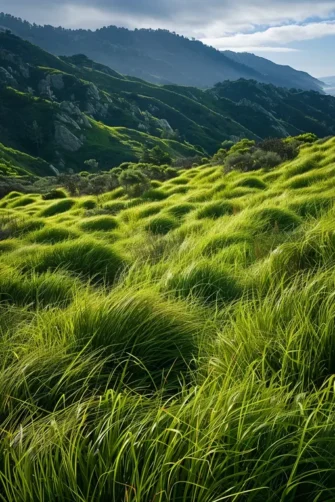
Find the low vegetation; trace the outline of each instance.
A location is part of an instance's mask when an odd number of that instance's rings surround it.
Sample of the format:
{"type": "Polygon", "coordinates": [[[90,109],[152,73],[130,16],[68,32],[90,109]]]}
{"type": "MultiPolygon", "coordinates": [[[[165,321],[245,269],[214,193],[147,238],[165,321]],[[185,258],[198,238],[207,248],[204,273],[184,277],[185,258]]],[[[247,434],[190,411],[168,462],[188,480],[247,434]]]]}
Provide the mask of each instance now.
{"type": "Polygon", "coordinates": [[[162,180],[150,181],[137,192],[127,176],[123,184],[103,193],[77,195],[60,186],[38,193],[11,192],[0,200],[0,436],[0,499],[7,502],[68,501],[176,502],[263,501],[334,501],[335,423],[334,376],[335,372],[334,239],[335,137],[324,141],[302,142],[294,157],[273,168],[263,167],[252,173],[211,164],[182,170],[162,180]]]}

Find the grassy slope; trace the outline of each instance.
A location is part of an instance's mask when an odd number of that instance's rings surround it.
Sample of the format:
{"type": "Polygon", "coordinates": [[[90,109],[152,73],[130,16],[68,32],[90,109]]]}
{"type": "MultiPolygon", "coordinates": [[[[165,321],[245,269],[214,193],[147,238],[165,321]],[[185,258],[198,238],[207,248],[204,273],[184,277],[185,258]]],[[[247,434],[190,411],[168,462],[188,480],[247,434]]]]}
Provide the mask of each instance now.
{"type": "Polygon", "coordinates": [[[222,174],[222,166],[194,168],[165,183],[153,182],[153,189],[141,198],[128,200],[120,189],[95,199],[91,197],[45,201],[36,195],[9,194],[0,204],[1,237],[0,246],[0,383],[1,403],[0,490],[2,501],[60,500],[149,502],[242,500],[257,501],[334,500],[335,423],[334,378],[335,369],[334,322],[334,210],[335,138],[303,148],[298,158],[270,172],[222,174]]]}
{"type": "Polygon", "coordinates": [[[42,159],[36,158],[11,148],[8,148],[0,143],[0,175],[9,176],[20,176],[35,173],[41,176],[47,174],[52,174],[47,163],[42,159]]]}

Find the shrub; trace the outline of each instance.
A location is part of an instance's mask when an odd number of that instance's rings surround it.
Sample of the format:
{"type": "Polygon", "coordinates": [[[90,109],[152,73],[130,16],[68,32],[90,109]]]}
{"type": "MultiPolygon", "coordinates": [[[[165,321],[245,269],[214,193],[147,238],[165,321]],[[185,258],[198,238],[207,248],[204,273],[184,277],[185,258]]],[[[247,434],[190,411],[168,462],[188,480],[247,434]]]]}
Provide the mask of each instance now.
{"type": "Polygon", "coordinates": [[[150,180],[145,174],[138,170],[132,169],[125,169],[120,175],[118,179],[121,186],[128,195],[132,197],[137,197],[141,195],[150,188],[150,180]]]}
{"type": "Polygon", "coordinates": [[[160,234],[164,235],[166,234],[177,227],[178,225],[175,219],[171,218],[167,216],[160,216],[151,220],[145,227],[146,230],[149,231],[154,234],[160,234]]]}
{"type": "Polygon", "coordinates": [[[75,201],[71,199],[64,199],[49,206],[43,210],[41,211],[40,216],[43,217],[49,217],[69,211],[75,204],[75,201]]]}
{"type": "Polygon", "coordinates": [[[298,142],[293,140],[289,141],[284,139],[276,138],[270,138],[263,141],[257,145],[258,148],[267,152],[273,152],[277,154],[283,161],[291,160],[298,156],[299,150],[298,146],[299,146],[298,142]]]}
{"type": "Polygon", "coordinates": [[[47,193],[42,195],[42,199],[44,200],[63,199],[67,198],[67,194],[64,190],[57,188],[59,189],[54,189],[47,193]]]}
{"type": "Polygon", "coordinates": [[[99,216],[95,217],[92,217],[88,219],[81,221],[80,228],[85,231],[101,231],[105,232],[115,230],[119,225],[116,219],[110,216],[99,216]]]}
{"type": "Polygon", "coordinates": [[[252,170],[253,166],[253,161],[251,153],[244,153],[236,152],[226,157],[224,166],[225,172],[229,172],[232,170],[248,171],[252,170]]]}

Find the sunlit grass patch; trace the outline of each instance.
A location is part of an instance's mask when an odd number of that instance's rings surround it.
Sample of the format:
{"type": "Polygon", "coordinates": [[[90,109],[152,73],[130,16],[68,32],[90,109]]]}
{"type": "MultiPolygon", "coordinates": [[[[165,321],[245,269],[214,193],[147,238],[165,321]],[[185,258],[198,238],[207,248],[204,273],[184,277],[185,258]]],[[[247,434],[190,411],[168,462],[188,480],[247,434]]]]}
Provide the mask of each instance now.
{"type": "Polygon", "coordinates": [[[106,232],[117,229],[119,225],[117,220],[114,217],[105,215],[107,216],[98,216],[92,217],[85,219],[80,223],[80,227],[83,231],[88,232],[96,232],[100,231],[102,232],[106,232]]]}
{"type": "Polygon", "coordinates": [[[231,203],[230,201],[220,201],[216,202],[211,202],[206,204],[197,211],[197,218],[200,219],[210,218],[211,219],[216,219],[226,215],[232,215],[237,213],[240,209],[239,205],[231,203]]]}
{"type": "Polygon", "coordinates": [[[73,208],[75,204],[75,200],[71,199],[63,199],[48,206],[43,210],[41,212],[39,216],[42,217],[49,217],[66,212],[73,208]]]}

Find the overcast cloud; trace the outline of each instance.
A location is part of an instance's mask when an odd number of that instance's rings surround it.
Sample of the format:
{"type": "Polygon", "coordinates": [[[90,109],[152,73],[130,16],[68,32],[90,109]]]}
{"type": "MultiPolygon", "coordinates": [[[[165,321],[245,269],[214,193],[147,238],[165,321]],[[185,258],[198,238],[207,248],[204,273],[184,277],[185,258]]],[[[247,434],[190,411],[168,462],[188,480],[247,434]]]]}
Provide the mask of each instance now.
{"type": "MultiPolygon", "coordinates": [[[[292,58],[300,62],[300,67],[304,66],[304,55],[298,59],[297,53],[302,53],[307,48],[310,53],[309,41],[324,39],[326,51],[335,41],[335,0],[166,0],[10,0],[0,0],[0,10],[39,24],[61,25],[70,28],[89,28],[93,29],[110,24],[132,28],[148,27],[169,29],[188,36],[197,38],[220,49],[244,50],[260,53],[272,54],[272,59],[277,60],[281,57],[289,57],[288,63],[292,65],[292,58]]],[[[314,66],[314,73],[329,73],[334,62],[324,67],[319,60],[314,66]]],[[[311,63],[306,60],[310,72],[311,63]]]]}

